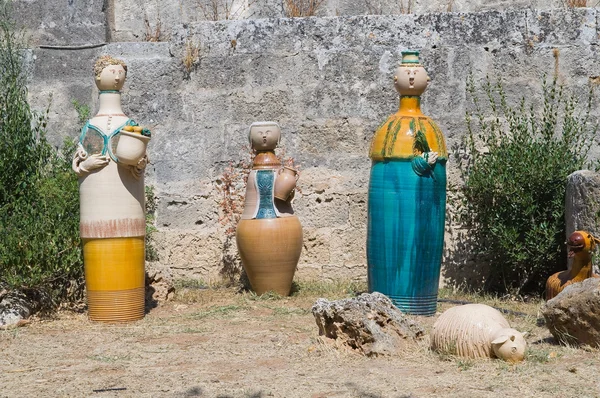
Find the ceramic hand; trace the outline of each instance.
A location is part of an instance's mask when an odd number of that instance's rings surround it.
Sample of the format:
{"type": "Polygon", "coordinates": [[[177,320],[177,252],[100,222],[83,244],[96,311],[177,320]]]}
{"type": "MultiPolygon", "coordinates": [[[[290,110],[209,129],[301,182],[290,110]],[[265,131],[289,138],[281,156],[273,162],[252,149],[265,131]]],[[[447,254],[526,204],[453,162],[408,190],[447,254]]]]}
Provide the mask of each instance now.
{"type": "Polygon", "coordinates": [[[148,162],[148,158],[145,154],[143,158],[138,161],[137,165],[133,166],[130,166],[130,170],[132,174],[136,180],[140,178],[143,174],[145,169],[148,162]]]}
{"type": "Polygon", "coordinates": [[[92,170],[105,167],[108,164],[109,160],[108,156],[96,155],[88,156],[88,154],[83,148],[80,143],[76,152],[73,159],[72,164],[72,168],[78,176],[82,176],[91,172],[92,170]]]}
{"type": "Polygon", "coordinates": [[[427,162],[430,166],[434,166],[437,160],[438,156],[439,156],[437,152],[432,152],[434,151],[425,153],[422,155],[423,157],[427,162]]]}
{"type": "Polygon", "coordinates": [[[90,172],[93,170],[105,167],[109,162],[109,157],[105,155],[93,154],[86,159],[81,162],[79,166],[82,171],[86,172],[90,172]]]}

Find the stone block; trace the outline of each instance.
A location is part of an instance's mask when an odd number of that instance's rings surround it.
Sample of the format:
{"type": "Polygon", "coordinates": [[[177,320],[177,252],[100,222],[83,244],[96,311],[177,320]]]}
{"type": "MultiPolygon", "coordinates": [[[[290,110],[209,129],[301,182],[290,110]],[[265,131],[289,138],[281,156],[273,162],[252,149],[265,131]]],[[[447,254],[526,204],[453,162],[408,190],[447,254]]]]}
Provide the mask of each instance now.
{"type": "Polygon", "coordinates": [[[303,247],[299,263],[299,268],[306,266],[309,267],[315,267],[322,269],[322,264],[329,264],[331,260],[331,247],[330,243],[331,239],[331,228],[312,228],[303,226],[303,247]]]}
{"type": "Polygon", "coordinates": [[[27,30],[33,45],[56,45],[69,46],[99,44],[107,41],[106,32],[105,0],[70,1],[63,0],[57,1],[32,0],[17,0],[12,2],[14,17],[17,22],[27,30]]]}
{"type": "Polygon", "coordinates": [[[361,191],[362,192],[348,194],[349,204],[349,222],[351,227],[356,231],[360,231],[359,234],[362,238],[364,235],[366,240],[366,227],[368,216],[367,212],[368,198],[368,193],[361,191]]]}
{"type": "Polygon", "coordinates": [[[352,268],[356,266],[363,268],[362,265],[366,264],[366,253],[365,249],[366,239],[366,228],[346,228],[342,229],[333,229],[331,236],[331,264],[342,265],[352,268]]]}
{"type": "Polygon", "coordinates": [[[162,230],[154,234],[153,238],[155,246],[158,250],[159,264],[169,267],[174,279],[189,278],[200,279],[208,283],[221,280],[222,259],[224,252],[224,234],[216,231],[208,232],[178,230],[174,231],[162,230]]]}
{"type": "Polygon", "coordinates": [[[314,228],[321,228],[335,226],[342,226],[348,224],[349,214],[349,207],[347,197],[342,194],[335,194],[324,193],[320,194],[304,194],[296,200],[294,204],[295,208],[295,214],[299,217],[303,227],[314,228]]]}
{"type": "Polygon", "coordinates": [[[328,264],[323,264],[322,280],[332,282],[342,280],[357,282],[367,282],[367,268],[366,264],[341,264],[332,263],[328,264]]]}
{"type": "Polygon", "coordinates": [[[219,224],[219,220],[220,208],[212,184],[199,180],[180,183],[175,182],[162,185],[155,190],[155,194],[159,197],[156,224],[159,228],[194,230],[208,230],[213,228],[219,224]]]}
{"type": "Polygon", "coordinates": [[[589,170],[581,170],[575,172],[568,176],[567,183],[565,216],[566,228],[566,238],[577,230],[584,230],[589,232],[596,236],[600,236],[600,174],[589,170]]]}

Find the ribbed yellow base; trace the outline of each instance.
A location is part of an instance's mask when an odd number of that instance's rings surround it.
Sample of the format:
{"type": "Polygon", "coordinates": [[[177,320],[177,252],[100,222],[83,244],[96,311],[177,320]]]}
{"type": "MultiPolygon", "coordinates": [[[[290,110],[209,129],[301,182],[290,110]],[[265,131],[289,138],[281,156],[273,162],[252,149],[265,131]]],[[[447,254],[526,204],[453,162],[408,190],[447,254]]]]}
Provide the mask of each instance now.
{"type": "Polygon", "coordinates": [[[144,254],[145,250],[143,237],[130,237],[126,238],[83,239],[83,248],[89,316],[91,320],[107,322],[126,322],[141,319],[144,315],[145,282],[144,261],[144,254]]]}
{"type": "Polygon", "coordinates": [[[145,287],[130,290],[108,291],[97,291],[87,290],[88,312],[90,320],[110,323],[127,322],[138,320],[143,318],[145,308],[144,304],[145,292],[145,287]]]}

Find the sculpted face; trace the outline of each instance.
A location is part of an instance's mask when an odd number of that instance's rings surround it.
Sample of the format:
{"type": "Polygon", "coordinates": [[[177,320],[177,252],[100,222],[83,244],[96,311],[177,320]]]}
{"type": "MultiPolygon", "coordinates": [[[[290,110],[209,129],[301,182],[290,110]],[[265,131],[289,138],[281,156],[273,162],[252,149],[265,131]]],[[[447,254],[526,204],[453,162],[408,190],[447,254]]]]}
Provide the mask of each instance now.
{"type": "Polygon", "coordinates": [[[411,65],[401,64],[397,69],[394,79],[395,89],[402,95],[421,95],[425,90],[430,80],[425,69],[420,65],[411,65]]]}
{"type": "Polygon", "coordinates": [[[514,363],[520,362],[523,360],[527,344],[524,338],[524,335],[516,330],[511,328],[507,328],[497,331],[495,338],[492,342],[492,349],[497,357],[506,361],[514,363]]]}
{"type": "Polygon", "coordinates": [[[279,142],[281,134],[279,126],[275,123],[256,123],[251,126],[249,136],[250,143],[253,149],[260,151],[274,150],[277,146],[279,142]]]}
{"type": "Polygon", "coordinates": [[[126,72],[122,65],[109,65],[103,69],[99,76],[96,80],[96,84],[99,90],[121,90],[125,82],[126,72]]]}

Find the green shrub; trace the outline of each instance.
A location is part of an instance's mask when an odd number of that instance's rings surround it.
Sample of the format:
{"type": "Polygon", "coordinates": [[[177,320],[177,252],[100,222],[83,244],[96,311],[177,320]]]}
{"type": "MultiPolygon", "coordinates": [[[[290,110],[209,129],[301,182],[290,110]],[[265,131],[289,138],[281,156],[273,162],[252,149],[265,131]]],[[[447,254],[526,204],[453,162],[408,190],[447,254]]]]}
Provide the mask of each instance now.
{"type": "Polygon", "coordinates": [[[156,248],[152,237],[154,233],[158,231],[155,224],[157,206],[156,197],[154,191],[154,187],[148,184],[145,188],[145,213],[146,211],[145,219],[146,223],[145,248],[145,261],[159,261],[158,252],[156,248]]]}
{"type": "Polygon", "coordinates": [[[543,82],[543,96],[540,110],[523,98],[516,107],[508,105],[502,83],[492,84],[488,78],[482,87],[476,87],[471,76],[467,84],[474,110],[466,114],[468,135],[460,147],[453,149],[465,184],[459,188],[459,199],[454,218],[469,230],[468,235],[479,262],[487,262],[492,270],[483,288],[487,291],[517,293],[541,292],[548,275],[567,267],[563,246],[565,235],[564,209],[567,175],[584,167],[597,127],[591,124],[589,116],[593,97],[591,90],[583,107],[573,96],[568,96],[555,80],[551,83],[543,82]],[[486,98],[480,102],[480,95],[486,98]]]}
{"type": "Polygon", "coordinates": [[[47,114],[38,114],[30,108],[27,98],[26,77],[23,70],[24,45],[23,36],[15,28],[10,18],[9,2],[0,0],[0,281],[12,288],[46,288],[62,294],[60,286],[65,286],[67,281],[81,278],[83,273],[79,235],[79,212],[77,179],[70,166],[70,161],[74,147],[73,142],[66,142],[62,153],[58,153],[47,141],[45,135],[47,114]]]}

